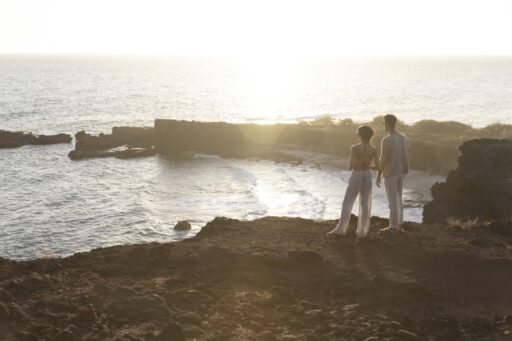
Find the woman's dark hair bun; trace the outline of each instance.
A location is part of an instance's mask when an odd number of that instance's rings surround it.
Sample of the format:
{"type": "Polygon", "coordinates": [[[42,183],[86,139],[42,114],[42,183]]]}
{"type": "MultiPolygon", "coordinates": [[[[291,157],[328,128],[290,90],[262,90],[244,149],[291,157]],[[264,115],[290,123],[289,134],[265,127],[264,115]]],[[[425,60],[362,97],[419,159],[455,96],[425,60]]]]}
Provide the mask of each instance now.
{"type": "Polygon", "coordinates": [[[366,125],[365,125],[358,127],[358,133],[357,135],[362,137],[362,138],[366,140],[370,140],[373,136],[374,134],[374,130],[370,127],[366,125]]]}

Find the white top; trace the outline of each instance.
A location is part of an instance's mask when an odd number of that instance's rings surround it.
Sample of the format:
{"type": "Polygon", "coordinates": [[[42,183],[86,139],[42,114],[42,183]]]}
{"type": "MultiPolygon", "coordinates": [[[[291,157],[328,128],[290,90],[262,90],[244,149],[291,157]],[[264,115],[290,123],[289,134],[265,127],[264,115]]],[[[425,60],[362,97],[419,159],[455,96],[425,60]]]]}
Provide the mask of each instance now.
{"type": "Polygon", "coordinates": [[[403,176],[408,173],[409,169],[410,153],[410,148],[408,139],[404,134],[397,132],[396,133],[392,133],[382,139],[381,146],[381,153],[380,157],[383,167],[383,176],[386,177],[397,175],[403,176]]]}

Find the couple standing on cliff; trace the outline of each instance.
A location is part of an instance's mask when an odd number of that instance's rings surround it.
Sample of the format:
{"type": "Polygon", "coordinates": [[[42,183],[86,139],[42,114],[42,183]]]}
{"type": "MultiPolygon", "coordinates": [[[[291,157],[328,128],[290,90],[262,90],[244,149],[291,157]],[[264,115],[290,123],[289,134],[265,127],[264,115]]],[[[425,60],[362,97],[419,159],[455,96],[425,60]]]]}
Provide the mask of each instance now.
{"type": "Polygon", "coordinates": [[[378,157],[377,148],[370,143],[374,133],[373,129],[368,126],[359,126],[357,134],[361,142],[351,147],[349,169],[352,171],[346,191],[341,210],[341,216],[337,225],[328,235],[346,235],[355,199],[359,196],[359,210],[357,228],[357,236],[362,239],[367,235],[370,223],[371,209],[372,176],[370,170],[378,171],[376,182],[378,188],[381,184],[381,177],[384,176],[384,184],[390,211],[388,227],[379,231],[393,233],[401,231],[403,220],[403,203],[402,199],[403,185],[403,177],[409,172],[410,149],[408,140],[405,135],[396,130],[397,117],[393,115],[385,115],[384,120],[385,129],[389,134],[382,139],[380,158],[378,157]]]}

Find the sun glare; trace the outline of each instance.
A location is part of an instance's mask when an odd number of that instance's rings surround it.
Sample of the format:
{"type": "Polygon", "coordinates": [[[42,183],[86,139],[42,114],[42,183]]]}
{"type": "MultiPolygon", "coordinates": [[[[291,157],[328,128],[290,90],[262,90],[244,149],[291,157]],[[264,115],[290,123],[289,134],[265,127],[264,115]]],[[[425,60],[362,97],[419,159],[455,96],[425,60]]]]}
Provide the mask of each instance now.
{"type": "MultiPolygon", "coordinates": [[[[242,71],[245,76],[241,78],[245,84],[242,84],[240,89],[242,98],[247,98],[246,109],[248,114],[256,119],[266,117],[277,117],[279,113],[286,112],[282,109],[286,104],[282,102],[295,93],[298,93],[297,88],[301,85],[294,80],[298,77],[300,63],[296,60],[283,58],[272,59],[264,57],[252,57],[254,58],[244,59],[242,63],[242,71]]],[[[281,121],[288,118],[280,116],[281,121]]]]}

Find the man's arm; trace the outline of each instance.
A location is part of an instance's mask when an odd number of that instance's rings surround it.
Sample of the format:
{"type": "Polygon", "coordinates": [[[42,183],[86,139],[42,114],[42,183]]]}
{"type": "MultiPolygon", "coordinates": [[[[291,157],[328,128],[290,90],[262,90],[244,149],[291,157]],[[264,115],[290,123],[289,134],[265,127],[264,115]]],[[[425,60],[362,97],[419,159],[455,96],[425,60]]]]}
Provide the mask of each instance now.
{"type": "Polygon", "coordinates": [[[385,158],[386,155],[384,146],[385,142],[384,139],[382,139],[381,144],[381,148],[380,157],[378,161],[376,159],[377,168],[378,166],[378,171],[376,179],[376,186],[380,188],[381,183],[381,179],[384,166],[385,158]]]}
{"type": "Polygon", "coordinates": [[[369,167],[372,170],[379,171],[380,169],[379,165],[379,161],[377,149],[376,147],[373,152],[372,159],[371,158],[370,165],[373,160],[374,165],[369,167]]]}
{"type": "Polygon", "coordinates": [[[406,137],[407,147],[409,159],[410,159],[411,155],[411,151],[409,139],[406,137]]]}
{"type": "Polygon", "coordinates": [[[411,152],[409,140],[405,134],[403,134],[405,142],[406,152],[406,163],[405,174],[409,173],[410,167],[411,152]]]}

